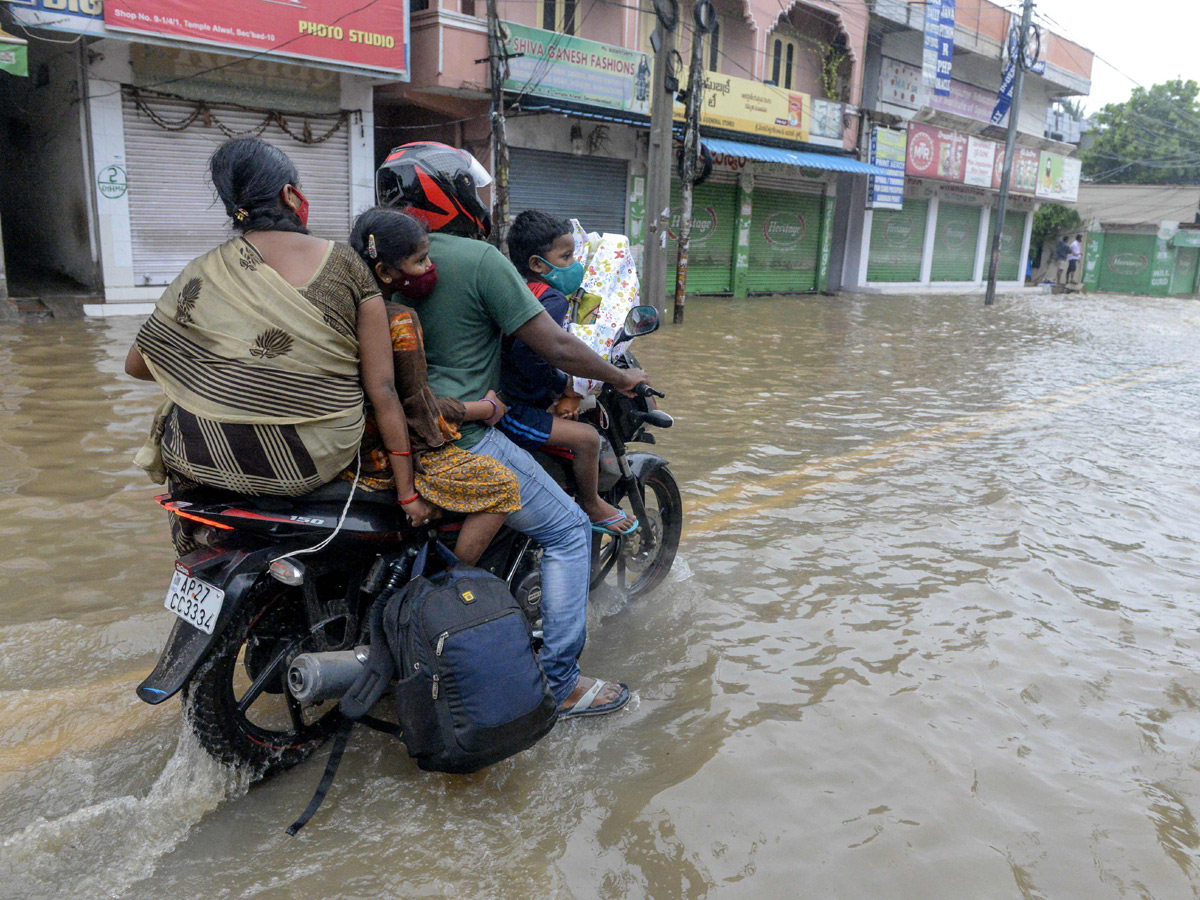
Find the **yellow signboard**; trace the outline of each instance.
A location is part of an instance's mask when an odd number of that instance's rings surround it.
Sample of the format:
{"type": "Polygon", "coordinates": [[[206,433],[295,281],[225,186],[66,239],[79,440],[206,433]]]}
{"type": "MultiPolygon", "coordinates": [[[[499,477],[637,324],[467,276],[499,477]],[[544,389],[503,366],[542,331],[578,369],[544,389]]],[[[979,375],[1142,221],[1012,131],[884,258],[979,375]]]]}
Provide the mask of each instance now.
{"type": "MultiPolygon", "coordinates": [[[[791,91],[747,79],[707,72],[704,78],[704,91],[700,125],[782,139],[807,142],[809,138],[809,123],[811,115],[811,98],[808,94],[791,91]]],[[[673,118],[681,121],[684,117],[684,106],[676,101],[673,118]]]]}

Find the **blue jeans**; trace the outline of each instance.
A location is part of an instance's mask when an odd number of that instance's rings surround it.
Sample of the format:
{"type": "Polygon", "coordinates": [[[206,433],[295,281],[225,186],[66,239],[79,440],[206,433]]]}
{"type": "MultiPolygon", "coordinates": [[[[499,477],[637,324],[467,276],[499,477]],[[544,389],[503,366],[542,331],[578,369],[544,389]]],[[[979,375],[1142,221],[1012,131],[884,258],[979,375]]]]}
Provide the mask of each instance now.
{"type": "Polygon", "coordinates": [[[580,674],[578,659],[586,640],[586,614],[590,577],[591,526],[588,517],[531,456],[494,428],[489,428],[481,441],[471,448],[471,452],[492,457],[510,469],[519,481],[522,509],[506,517],[507,526],[536,540],[544,549],[541,566],[542,586],[543,646],[540,659],[550,687],[560,704],[572,691],[580,674]]]}

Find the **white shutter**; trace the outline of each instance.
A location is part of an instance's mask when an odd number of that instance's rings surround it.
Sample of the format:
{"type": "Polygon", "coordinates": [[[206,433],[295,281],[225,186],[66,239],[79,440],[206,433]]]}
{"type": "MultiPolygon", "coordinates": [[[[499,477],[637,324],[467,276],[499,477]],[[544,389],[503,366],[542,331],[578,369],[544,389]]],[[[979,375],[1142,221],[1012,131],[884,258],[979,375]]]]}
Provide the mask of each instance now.
{"type": "Polygon", "coordinates": [[[625,160],[567,154],[514,147],[510,151],[510,214],[514,216],[525,209],[537,209],[562,218],[576,218],[587,231],[626,233],[626,202],[627,164],[625,160]]]}
{"type": "MultiPolygon", "coordinates": [[[[222,203],[217,198],[207,170],[208,158],[228,137],[213,122],[206,127],[201,116],[182,131],[166,131],[150,120],[128,95],[122,100],[135,285],[168,285],[188,262],[228,239],[233,233],[222,203]]],[[[258,136],[285,152],[299,169],[302,190],[310,204],[309,230],[316,236],[345,241],[350,227],[350,173],[348,121],[330,139],[318,144],[303,144],[290,138],[274,121],[258,136]]],[[[233,132],[253,134],[267,116],[267,112],[212,106],[212,116],[233,132]]],[[[166,122],[181,122],[195,111],[195,102],[142,96],[142,101],[166,122]]],[[[335,120],[323,118],[311,120],[311,131],[316,137],[324,134],[335,120]]],[[[301,114],[284,115],[289,128],[301,134],[305,121],[301,114]]]]}

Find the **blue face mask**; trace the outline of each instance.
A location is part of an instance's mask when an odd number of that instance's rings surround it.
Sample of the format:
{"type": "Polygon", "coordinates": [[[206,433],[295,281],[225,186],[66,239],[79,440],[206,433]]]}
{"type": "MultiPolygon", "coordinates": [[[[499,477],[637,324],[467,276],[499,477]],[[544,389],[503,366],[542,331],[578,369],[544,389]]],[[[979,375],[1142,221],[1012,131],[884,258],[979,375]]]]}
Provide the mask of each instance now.
{"type": "Polygon", "coordinates": [[[541,278],[566,296],[570,296],[580,288],[585,275],[585,269],[582,263],[577,260],[565,267],[555,266],[539,256],[537,258],[551,268],[549,272],[540,274],[541,278]]]}

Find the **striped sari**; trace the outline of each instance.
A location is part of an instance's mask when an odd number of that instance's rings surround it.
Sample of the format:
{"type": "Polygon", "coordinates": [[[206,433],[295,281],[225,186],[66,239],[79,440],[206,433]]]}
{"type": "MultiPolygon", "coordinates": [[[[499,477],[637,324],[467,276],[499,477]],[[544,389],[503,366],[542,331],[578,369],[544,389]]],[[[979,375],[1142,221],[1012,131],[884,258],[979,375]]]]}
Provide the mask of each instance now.
{"type": "Polygon", "coordinates": [[[296,496],[334,479],[354,459],[363,433],[364,417],[355,326],[358,305],[379,294],[373,278],[357,255],[345,244],[331,244],[319,271],[300,289],[285,282],[245,238],[235,238],[190,263],[162,296],[134,342],[171,405],[157,418],[149,448],[139,455],[139,464],[151,471],[160,458],[162,470],[177,478],[247,494],[296,496]]]}

